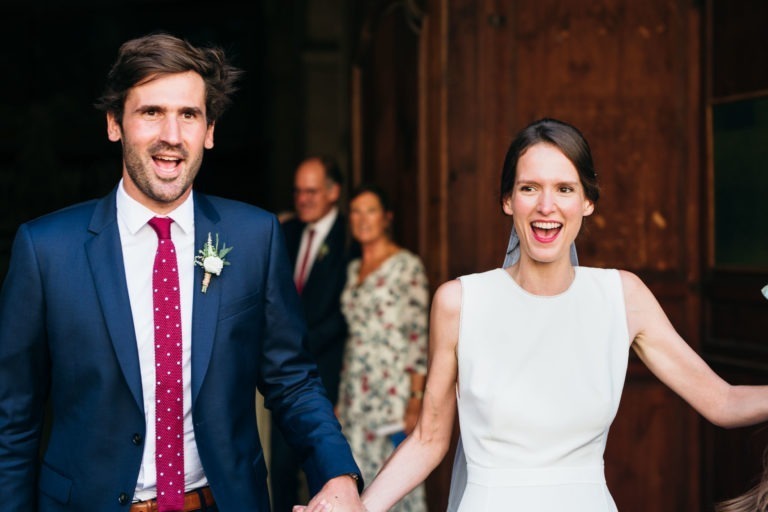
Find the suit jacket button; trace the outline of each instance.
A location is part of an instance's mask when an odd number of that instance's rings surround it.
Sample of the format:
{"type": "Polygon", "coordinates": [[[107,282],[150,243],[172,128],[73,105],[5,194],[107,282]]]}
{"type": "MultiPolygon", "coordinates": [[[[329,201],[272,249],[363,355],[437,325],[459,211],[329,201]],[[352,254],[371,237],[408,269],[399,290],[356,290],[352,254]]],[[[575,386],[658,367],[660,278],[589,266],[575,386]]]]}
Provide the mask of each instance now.
{"type": "Polygon", "coordinates": [[[118,501],[120,505],[124,505],[128,503],[130,499],[130,498],[127,493],[122,492],[118,497],[118,501]]]}
{"type": "Polygon", "coordinates": [[[137,433],[135,433],[132,438],[132,443],[137,446],[142,444],[142,440],[143,440],[141,435],[137,433]]]}

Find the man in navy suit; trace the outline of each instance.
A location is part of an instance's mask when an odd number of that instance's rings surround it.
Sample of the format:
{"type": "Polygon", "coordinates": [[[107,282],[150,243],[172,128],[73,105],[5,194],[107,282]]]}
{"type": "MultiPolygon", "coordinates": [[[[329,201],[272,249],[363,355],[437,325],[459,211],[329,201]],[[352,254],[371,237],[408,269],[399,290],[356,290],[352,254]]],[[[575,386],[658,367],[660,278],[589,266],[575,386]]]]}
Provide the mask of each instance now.
{"type": "Polygon", "coordinates": [[[280,225],[272,214],[246,204],[192,192],[192,186],[206,149],[212,148],[215,122],[227,105],[239,74],[219,48],[197,48],[174,36],[156,34],[125,42],[109,74],[107,88],[96,105],[106,113],[108,138],[123,145],[123,177],[109,196],[67,208],[21,225],[14,242],[9,270],[0,295],[0,484],[3,512],[199,510],[238,512],[269,511],[265,464],[256,424],[256,390],[260,391],[280,428],[304,459],[315,508],[361,511],[358,493],[363,484],[304,341],[306,331],[280,225]],[[173,486],[164,454],[166,427],[181,445],[171,456],[181,485],[173,486]],[[174,395],[181,405],[177,416],[168,418],[158,405],[174,395]],[[47,402],[51,412],[50,437],[40,459],[42,430],[47,402]],[[179,372],[180,378],[168,381],[168,398],[159,390],[167,369],[179,372]],[[171,505],[169,494],[179,494],[181,505],[171,505]],[[209,241],[207,258],[194,259],[209,241]],[[179,491],[157,491],[161,483],[179,491]],[[167,361],[165,336],[179,341],[168,345],[167,361]],[[171,225],[165,232],[155,224],[171,225]]]}
{"type": "MultiPolygon", "coordinates": [[[[342,174],[335,160],[327,156],[306,158],[297,168],[294,177],[294,201],[296,216],[283,224],[288,253],[294,270],[294,281],[299,292],[308,328],[307,345],[317,363],[319,374],[331,402],[336,405],[343,351],[347,333],[346,323],[340,308],[340,297],[345,284],[349,253],[346,221],[338,206],[342,183],[342,174]]],[[[270,477],[274,512],[290,512],[298,497],[300,458],[273,423],[271,439],[270,477]]]]}

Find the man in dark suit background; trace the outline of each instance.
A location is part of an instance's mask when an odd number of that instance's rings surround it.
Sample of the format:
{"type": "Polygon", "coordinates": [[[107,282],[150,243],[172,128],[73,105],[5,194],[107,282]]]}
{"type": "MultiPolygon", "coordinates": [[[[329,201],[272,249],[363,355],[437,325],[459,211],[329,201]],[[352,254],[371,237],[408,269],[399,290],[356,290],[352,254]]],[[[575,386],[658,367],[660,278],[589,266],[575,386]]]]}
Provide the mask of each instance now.
{"type": "MultiPolygon", "coordinates": [[[[283,224],[288,253],[294,270],[294,281],[300,296],[308,327],[307,344],[316,361],[321,379],[332,403],[336,403],[344,345],[347,334],[346,322],[340,309],[340,296],[345,284],[349,255],[346,219],[338,207],[342,183],[342,174],[335,160],[327,156],[316,156],[305,159],[297,168],[294,175],[294,203],[296,216],[283,224]]],[[[290,512],[291,506],[297,502],[297,492],[300,486],[299,479],[300,459],[278,430],[273,427],[271,439],[271,454],[270,475],[274,512],[290,512]]]]}
{"type": "Polygon", "coordinates": [[[14,241],[9,270],[0,294],[0,484],[3,512],[57,511],[142,512],[150,511],[269,512],[266,469],[256,423],[256,390],[262,393],[276,423],[304,457],[311,491],[319,491],[310,504],[361,512],[359,473],[304,343],[306,327],[293,281],[281,228],[275,216],[251,205],[193,192],[192,187],[206,149],[212,149],[215,123],[227,105],[239,74],[219,48],[198,48],[167,34],[154,34],[122,44],[98,107],[106,113],[108,138],[123,145],[122,179],[109,196],[61,210],[21,225],[14,241]],[[40,461],[41,437],[47,401],[51,409],[50,438],[40,461]]]}

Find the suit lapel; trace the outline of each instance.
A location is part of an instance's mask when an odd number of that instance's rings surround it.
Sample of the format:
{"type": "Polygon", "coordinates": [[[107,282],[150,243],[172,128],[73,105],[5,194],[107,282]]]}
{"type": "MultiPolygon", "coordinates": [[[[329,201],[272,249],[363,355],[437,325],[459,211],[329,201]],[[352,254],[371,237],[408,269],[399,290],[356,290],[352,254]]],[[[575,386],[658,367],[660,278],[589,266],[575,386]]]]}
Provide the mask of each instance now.
{"type": "MultiPolygon", "coordinates": [[[[202,293],[201,286],[204,274],[202,267],[195,265],[195,277],[193,301],[192,330],[192,403],[194,404],[208,368],[212,350],[218,318],[218,313],[222,288],[215,275],[210,283],[206,293],[202,293]]],[[[214,237],[221,230],[218,226],[220,219],[218,213],[205,195],[194,193],[195,223],[195,248],[196,254],[206,241],[209,233],[214,237]]]]}
{"type": "Polygon", "coordinates": [[[291,271],[295,268],[298,257],[298,253],[302,235],[304,228],[307,225],[295,219],[284,226],[284,232],[287,250],[288,252],[291,264],[291,271]]]}
{"type": "Polygon", "coordinates": [[[317,286],[321,284],[324,286],[329,276],[326,269],[328,262],[338,255],[332,254],[344,247],[338,243],[338,239],[344,235],[342,223],[341,214],[339,213],[331,229],[326,236],[321,242],[321,249],[324,244],[327,250],[318,250],[316,258],[311,268],[305,284],[304,289],[317,286]]]}
{"type": "Polygon", "coordinates": [[[121,242],[116,219],[116,208],[115,189],[112,193],[98,202],[88,229],[94,236],[86,242],[85,248],[106,325],[120,366],[130,390],[140,409],[144,411],[138,352],[129,297],[126,282],[121,242]]]}

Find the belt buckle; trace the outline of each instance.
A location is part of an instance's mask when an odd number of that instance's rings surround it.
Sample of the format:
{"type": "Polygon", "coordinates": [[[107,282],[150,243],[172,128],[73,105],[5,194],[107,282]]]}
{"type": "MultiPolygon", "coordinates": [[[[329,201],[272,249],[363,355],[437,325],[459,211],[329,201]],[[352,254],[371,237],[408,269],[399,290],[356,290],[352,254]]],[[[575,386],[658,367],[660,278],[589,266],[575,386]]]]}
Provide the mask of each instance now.
{"type": "Polygon", "coordinates": [[[131,504],[130,512],[157,512],[157,507],[156,500],[148,500],[136,502],[131,504]]]}

